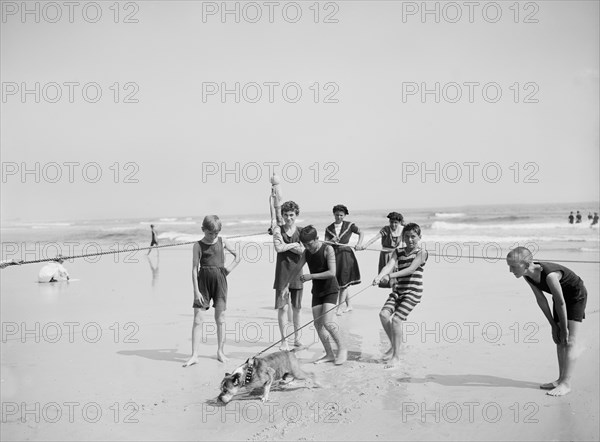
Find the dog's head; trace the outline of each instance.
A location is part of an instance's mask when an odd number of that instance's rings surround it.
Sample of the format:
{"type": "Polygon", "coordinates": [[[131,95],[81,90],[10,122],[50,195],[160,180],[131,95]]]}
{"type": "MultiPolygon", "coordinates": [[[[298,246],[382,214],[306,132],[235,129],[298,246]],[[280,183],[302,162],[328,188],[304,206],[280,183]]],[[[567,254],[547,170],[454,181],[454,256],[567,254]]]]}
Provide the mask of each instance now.
{"type": "Polygon", "coordinates": [[[235,370],[234,373],[227,373],[221,383],[220,389],[221,393],[219,394],[218,399],[225,404],[231,401],[234,396],[236,395],[240,388],[243,384],[245,373],[245,367],[243,366],[235,370]]]}

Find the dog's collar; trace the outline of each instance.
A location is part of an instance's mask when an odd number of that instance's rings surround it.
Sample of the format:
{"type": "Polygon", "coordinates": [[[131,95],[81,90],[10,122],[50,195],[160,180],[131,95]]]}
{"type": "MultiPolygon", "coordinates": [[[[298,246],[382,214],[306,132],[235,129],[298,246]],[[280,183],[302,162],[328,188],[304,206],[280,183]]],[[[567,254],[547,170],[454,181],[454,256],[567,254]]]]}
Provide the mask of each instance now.
{"type": "Polygon", "coordinates": [[[250,359],[249,358],[246,362],[247,367],[246,371],[246,375],[245,377],[242,385],[243,385],[251,383],[253,374],[253,366],[254,358],[250,359]]]}

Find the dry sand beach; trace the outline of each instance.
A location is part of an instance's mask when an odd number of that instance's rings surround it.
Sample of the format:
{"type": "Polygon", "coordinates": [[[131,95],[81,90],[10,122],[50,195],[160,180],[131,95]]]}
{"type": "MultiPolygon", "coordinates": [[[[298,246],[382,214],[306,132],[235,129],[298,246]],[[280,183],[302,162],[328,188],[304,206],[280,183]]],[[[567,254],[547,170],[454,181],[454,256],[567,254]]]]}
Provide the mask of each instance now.
{"type": "MultiPolygon", "coordinates": [[[[123,257],[104,256],[96,263],[77,260],[66,264],[76,282],[43,285],[34,282],[38,268],[31,264],[2,270],[2,440],[571,440],[599,440],[599,409],[598,282],[597,264],[568,264],[585,280],[590,295],[580,339],[581,351],[573,383],[574,391],[562,398],[546,396],[538,384],[556,379],[558,369],[550,329],[526,283],[511,276],[505,262],[457,261],[431,256],[426,268],[424,298],[408,319],[402,368],[385,371],[379,359],[388,344],[377,315],[388,291],[367,285],[375,275],[378,254],[367,250],[358,254],[364,284],[351,288],[351,295],[365,288],[353,301],[355,310],[340,317],[349,343],[349,361],[343,366],[309,364],[323,351],[311,325],[305,329],[301,340],[310,347],[297,354],[306,369],[315,372],[323,388],[299,381],[272,390],[269,403],[261,403],[258,392],[243,394],[224,407],[215,402],[223,375],[278,339],[272,285],[274,266],[265,252],[257,262],[242,262],[229,277],[226,352],[231,361],[224,364],[216,360],[216,334],[211,310],[207,316],[200,364],[183,369],[181,365],[190,354],[192,317],[191,250],[190,246],[160,250],[158,265],[156,251],[147,259],[144,251],[129,257],[132,262],[123,262],[123,257]]],[[[302,323],[311,320],[309,285],[305,290],[302,323]]],[[[557,258],[539,253],[538,259],[557,258]]]]}

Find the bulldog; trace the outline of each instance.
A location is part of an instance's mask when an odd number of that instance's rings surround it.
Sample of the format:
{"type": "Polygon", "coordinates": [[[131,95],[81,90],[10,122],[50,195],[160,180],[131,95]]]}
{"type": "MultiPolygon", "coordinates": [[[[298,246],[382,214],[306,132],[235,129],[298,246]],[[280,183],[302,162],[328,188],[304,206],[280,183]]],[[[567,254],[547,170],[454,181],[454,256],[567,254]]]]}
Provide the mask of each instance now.
{"type": "Polygon", "coordinates": [[[270,389],[272,385],[276,380],[286,384],[295,379],[303,380],[310,379],[315,386],[319,386],[315,380],[314,375],[304,372],[300,367],[299,362],[293,351],[279,351],[268,355],[249,359],[243,364],[235,369],[233,373],[227,373],[222,381],[220,386],[221,392],[217,398],[225,404],[231,401],[241,388],[251,389],[262,386],[263,388],[261,399],[264,402],[268,401],[270,389]]]}

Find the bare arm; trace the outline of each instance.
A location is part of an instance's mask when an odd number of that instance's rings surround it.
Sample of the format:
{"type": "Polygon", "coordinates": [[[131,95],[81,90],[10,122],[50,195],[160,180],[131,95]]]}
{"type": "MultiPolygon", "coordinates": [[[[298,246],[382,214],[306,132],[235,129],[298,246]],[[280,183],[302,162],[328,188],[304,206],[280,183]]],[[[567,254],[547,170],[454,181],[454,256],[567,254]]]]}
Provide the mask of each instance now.
{"type": "Polygon", "coordinates": [[[363,230],[358,229],[357,235],[358,233],[359,237],[356,247],[355,245],[355,249],[358,250],[363,250],[364,248],[362,245],[362,243],[364,239],[364,235],[362,231],[363,230]]]}
{"type": "MultiPolygon", "coordinates": [[[[288,288],[290,283],[294,277],[296,277],[298,273],[299,273],[306,262],[306,259],[304,253],[300,258],[300,259],[296,264],[292,271],[288,275],[287,279],[283,285],[287,288],[288,288]]],[[[301,278],[302,282],[306,282],[302,279],[302,275],[301,278]]]]}
{"type": "Polygon", "coordinates": [[[546,298],[542,291],[527,281],[533,292],[536,298],[537,303],[546,318],[550,324],[552,328],[552,336],[553,340],[557,345],[559,342],[559,327],[552,316],[552,313],[546,298]]]}
{"type": "Polygon", "coordinates": [[[415,272],[415,270],[425,262],[426,255],[427,251],[420,250],[419,251],[409,267],[408,267],[396,272],[390,273],[389,278],[398,278],[410,275],[415,272]]]}
{"type": "Polygon", "coordinates": [[[365,244],[360,246],[360,248],[358,244],[357,243],[356,250],[363,250],[367,249],[370,245],[382,237],[381,232],[378,232],[375,236],[366,242],[365,244]]]}
{"type": "Polygon", "coordinates": [[[568,320],[567,316],[566,305],[562,288],[560,285],[560,279],[562,276],[562,272],[552,272],[547,276],[546,281],[551,291],[556,312],[558,316],[560,331],[559,339],[562,344],[566,344],[568,341],[568,320]]]}
{"type": "Polygon", "coordinates": [[[397,263],[396,254],[392,254],[391,258],[390,259],[387,264],[383,267],[379,274],[374,279],[372,284],[374,285],[378,285],[381,281],[383,277],[387,276],[392,272],[395,267],[397,263]]]}
{"type": "Polygon", "coordinates": [[[192,279],[193,285],[194,299],[198,301],[202,304],[202,298],[200,295],[198,284],[198,275],[200,259],[202,253],[200,246],[197,241],[193,247],[193,252],[192,279]]]}
{"type": "Polygon", "coordinates": [[[281,227],[277,225],[272,228],[273,236],[273,241],[274,247],[277,253],[283,253],[281,252],[291,251],[299,255],[304,253],[304,247],[299,242],[289,243],[290,244],[284,242],[281,232],[281,227]]]}
{"type": "Polygon", "coordinates": [[[238,255],[234,247],[232,247],[230,243],[225,239],[223,239],[223,245],[225,250],[232,254],[234,258],[230,265],[225,267],[226,273],[229,274],[232,272],[239,263],[241,259],[238,255]]]}
{"type": "Polygon", "coordinates": [[[542,311],[545,316],[552,326],[556,325],[552,316],[552,313],[550,309],[546,298],[542,291],[527,281],[528,284],[531,288],[535,296],[538,305],[542,311]]]}

